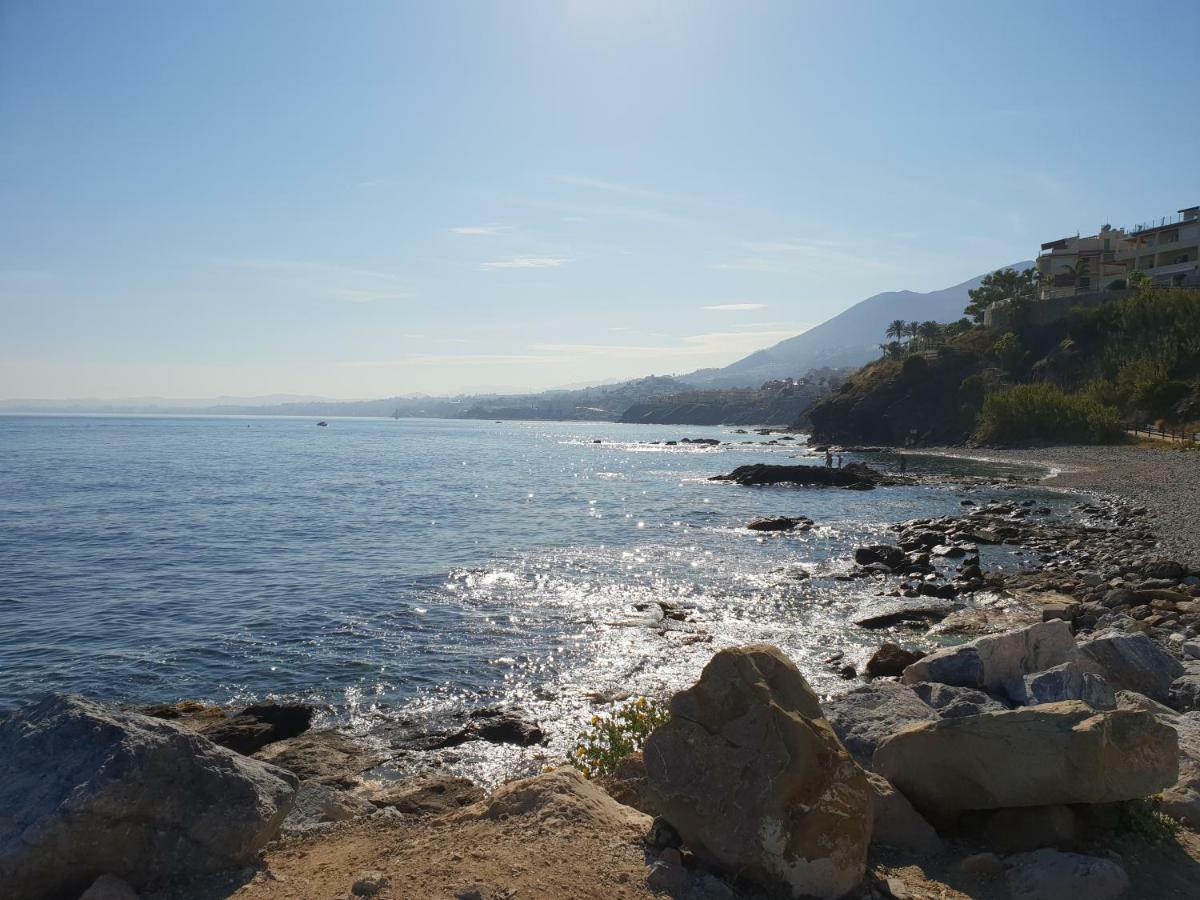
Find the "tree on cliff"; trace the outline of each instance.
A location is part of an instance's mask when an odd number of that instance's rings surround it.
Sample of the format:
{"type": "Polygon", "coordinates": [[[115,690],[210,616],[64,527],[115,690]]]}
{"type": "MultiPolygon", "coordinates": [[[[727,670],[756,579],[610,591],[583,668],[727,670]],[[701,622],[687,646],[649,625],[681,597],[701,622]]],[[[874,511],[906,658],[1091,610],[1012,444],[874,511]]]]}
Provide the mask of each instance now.
{"type": "Polygon", "coordinates": [[[886,337],[892,338],[896,340],[902,339],[907,333],[907,322],[900,319],[895,319],[888,326],[885,333],[886,337]]]}
{"type": "Polygon", "coordinates": [[[984,277],[979,287],[968,291],[970,302],[963,312],[977,323],[982,323],[985,309],[995,302],[1008,299],[1026,300],[1033,301],[1036,296],[1036,270],[1031,267],[1019,272],[1010,267],[992,273],[984,277]]]}

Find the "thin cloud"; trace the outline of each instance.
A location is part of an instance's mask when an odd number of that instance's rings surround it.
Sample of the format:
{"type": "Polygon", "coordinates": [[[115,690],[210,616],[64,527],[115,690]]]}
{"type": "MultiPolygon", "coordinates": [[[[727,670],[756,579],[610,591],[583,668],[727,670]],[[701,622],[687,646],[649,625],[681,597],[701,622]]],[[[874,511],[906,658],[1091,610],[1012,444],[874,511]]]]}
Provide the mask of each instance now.
{"type": "Polygon", "coordinates": [[[499,224],[486,224],[488,225],[461,226],[450,228],[453,233],[464,236],[494,236],[506,233],[512,231],[512,226],[499,224]]]}
{"type": "Polygon", "coordinates": [[[411,356],[388,360],[343,361],[337,365],[344,368],[392,368],[446,364],[465,365],[494,364],[539,364],[563,362],[567,357],[540,354],[419,354],[411,356]]]}
{"type": "Polygon", "coordinates": [[[233,265],[242,268],[299,276],[316,275],[391,280],[396,280],[397,276],[390,273],[320,261],[288,259],[284,258],[243,258],[232,260],[233,265]]]}
{"type": "Polygon", "coordinates": [[[568,343],[541,343],[532,345],[523,353],[501,354],[417,354],[384,360],[352,360],[338,363],[341,368],[407,368],[427,366],[466,365],[558,365],[576,363],[582,357],[603,357],[608,359],[653,360],[684,360],[743,355],[766,345],[803,332],[806,327],[767,330],[715,332],[684,336],[671,342],[652,345],[568,343]]]}
{"type": "Polygon", "coordinates": [[[569,185],[612,193],[635,198],[656,200],[665,199],[665,195],[661,193],[601,179],[574,175],[563,174],[554,176],[555,180],[569,185]]]}
{"type": "Polygon", "coordinates": [[[793,271],[798,265],[809,268],[823,263],[840,266],[851,266],[857,269],[887,269],[895,266],[887,260],[876,256],[866,256],[853,252],[854,242],[842,240],[818,239],[809,240],[795,239],[761,241],[740,241],[737,249],[741,255],[710,265],[712,269],[736,271],[781,272],[793,271]]]}
{"type": "Polygon", "coordinates": [[[356,303],[368,303],[386,301],[409,300],[413,296],[411,292],[403,291],[377,291],[357,289],[340,288],[331,290],[332,295],[339,300],[356,303]]]}
{"type": "Polygon", "coordinates": [[[703,306],[702,309],[713,311],[750,311],[759,310],[767,308],[767,304],[761,303],[729,303],[703,306]]]}
{"type": "Polygon", "coordinates": [[[681,337],[678,344],[656,345],[621,345],[570,343],[548,343],[535,345],[534,349],[549,353],[561,354],[569,358],[592,355],[600,355],[616,358],[656,359],[661,358],[684,358],[746,352],[761,348],[764,344],[794,336],[803,332],[804,328],[790,328],[755,331],[712,332],[681,337]]]}
{"type": "Polygon", "coordinates": [[[511,257],[506,259],[494,260],[480,264],[480,269],[485,270],[516,269],[538,269],[559,268],[569,261],[565,258],[551,257],[511,257]]]}

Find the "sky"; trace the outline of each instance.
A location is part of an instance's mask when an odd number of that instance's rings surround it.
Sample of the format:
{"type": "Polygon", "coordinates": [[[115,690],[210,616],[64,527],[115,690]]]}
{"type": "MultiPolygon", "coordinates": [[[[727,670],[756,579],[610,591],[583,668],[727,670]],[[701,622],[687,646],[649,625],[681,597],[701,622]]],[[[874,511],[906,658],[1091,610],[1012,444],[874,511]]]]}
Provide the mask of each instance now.
{"type": "Polygon", "coordinates": [[[203,397],[284,393],[349,398],[546,388],[723,365],[821,322],[862,298],[887,290],[936,290],[1035,254],[1044,240],[1147,220],[1200,202],[1200,77],[1194,64],[1200,2],[1165,0],[1144,16],[1126,2],[654,2],[650,0],[354,2],[0,0],[0,398],[203,397]]]}

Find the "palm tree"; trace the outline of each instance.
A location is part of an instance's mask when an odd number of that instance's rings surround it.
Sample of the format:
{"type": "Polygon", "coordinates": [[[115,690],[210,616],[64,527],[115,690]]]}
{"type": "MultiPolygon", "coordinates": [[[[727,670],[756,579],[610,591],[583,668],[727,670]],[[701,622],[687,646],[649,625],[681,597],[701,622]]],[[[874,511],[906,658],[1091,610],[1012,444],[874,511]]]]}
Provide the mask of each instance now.
{"type": "Polygon", "coordinates": [[[888,337],[898,340],[904,337],[907,332],[907,324],[904,320],[896,319],[891,322],[887,327],[885,334],[888,337]]]}
{"type": "Polygon", "coordinates": [[[910,338],[915,338],[919,335],[920,327],[920,323],[916,321],[911,321],[907,323],[907,332],[910,338]]]}
{"type": "Polygon", "coordinates": [[[921,323],[918,327],[919,335],[927,346],[942,336],[942,326],[936,321],[929,320],[921,323]]]}
{"type": "Polygon", "coordinates": [[[1088,279],[1090,275],[1089,264],[1088,260],[1084,258],[1079,258],[1075,265],[1065,265],[1062,267],[1065,272],[1070,275],[1072,282],[1072,286],[1078,289],[1080,282],[1088,279]]]}

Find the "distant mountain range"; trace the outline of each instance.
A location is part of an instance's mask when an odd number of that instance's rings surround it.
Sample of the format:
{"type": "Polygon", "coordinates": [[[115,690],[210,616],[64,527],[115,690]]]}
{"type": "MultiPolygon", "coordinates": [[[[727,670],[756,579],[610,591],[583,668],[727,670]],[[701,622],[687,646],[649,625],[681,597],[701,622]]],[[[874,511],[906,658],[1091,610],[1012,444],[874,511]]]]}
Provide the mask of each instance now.
{"type": "MultiPolygon", "coordinates": [[[[932,293],[901,291],[877,293],[802,334],[756,352],[723,368],[706,369],[679,376],[653,376],[574,389],[561,389],[528,394],[498,394],[448,397],[410,396],[353,401],[289,395],[201,400],[170,400],[159,398],[134,398],[126,400],[18,400],[0,401],[0,412],[83,413],[177,413],[323,416],[381,416],[502,419],[618,420],[636,404],[655,401],[647,410],[672,410],[671,416],[684,415],[682,410],[707,408],[706,416],[725,415],[712,410],[729,408],[732,398],[688,396],[686,404],[662,403],[664,399],[690,392],[736,388],[757,388],[771,381],[804,376],[812,370],[855,368],[877,357],[888,325],[894,320],[950,322],[960,318],[968,301],[968,291],[980,285],[984,274],[962,283],[932,293]]],[[[1011,266],[1020,269],[1033,264],[1027,260],[1011,266]]]]}
{"type": "MultiPolygon", "coordinates": [[[[979,286],[985,275],[980,275],[965,282],[937,291],[922,293],[905,290],[881,293],[861,301],[823,323],[799,335],[752,354],[723,368],[702,370],[679,377],[686,382],[705,387],[738,387],[759,385],[769,380],[797,376],[813,368],[860,366],[879,356],[879,344],[885,340],[885,330],[893,320],[950,322],[961,318],[969,300],[968,291],[979,286]]],[[[1031,260],[1010,265],[1019,270],[1033,265],[1031,260]]]]}

